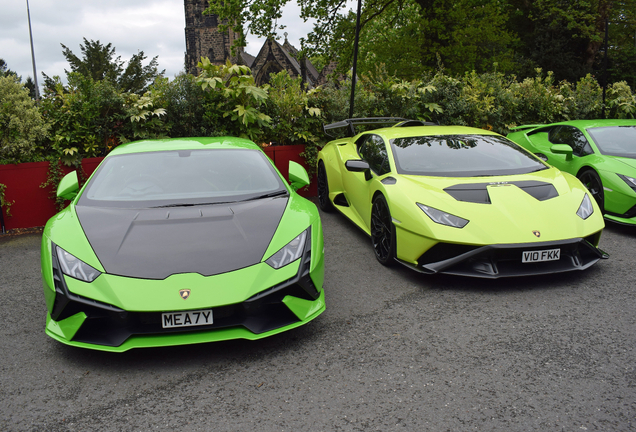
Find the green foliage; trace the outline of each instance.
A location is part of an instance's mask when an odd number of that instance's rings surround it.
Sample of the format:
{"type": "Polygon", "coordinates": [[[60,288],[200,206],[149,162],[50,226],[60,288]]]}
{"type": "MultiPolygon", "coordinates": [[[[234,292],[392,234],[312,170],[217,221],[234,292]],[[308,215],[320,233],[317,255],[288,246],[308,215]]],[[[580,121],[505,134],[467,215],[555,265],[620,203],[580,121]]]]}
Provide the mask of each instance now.
{"type": "Polygon", "coordinates": [[[55,85],[53,89],[47,88],[45,96],[42,101],[42,108],[45,115],[50,121],[52,125],[51,136],[51,150],[67,165],[77,165],[82,158],[101,156],[106,154],[114,147],[120,143],[120,137],[132,136],[128,122],[129,116],[125,109],[126,100],[123,94],[114,87],[108,80],[97,81],[78,73],[70,73],[68,85],[64,86],[58,77],[54,78],[55,85]]]}
{"type": "Polygon", "coordinates": [[[636,95],[633,94],[626,82],[623,81],[615,83],[607,90],[607,105],[609,109],[609,114],[608,118],[627,118],[634,119],[636,116],[636,95]]]}
{"type": "Polygon", "coordinates": [[[291,78],[286,70],[270,76],[268,93],[269,97],[266,106],[267,113],[271,118],[271,126],[265,130],[264,141],[280,145],[305,144],[305,150],[301,155],[305,160],[310,171],[316,168],[317,156],[322,140],[322,124],[324,120],[321,109],[317,106],[319,89],[307,90],[300,77],[291,78]]]}
{"type": "Polygon", "coordinates": [[[224,65],[219,66],[211,64],[208,58],[203,58],[197,65],[202,71],[197,80],[203,90],[207,90],[206,115],[210,118],[221,112],[223,118],[228,118],[232,122],[227,125],[229,134],[250,139],[258,142],[262,135],[262,128],[269,126],[271,120],[269,116],[260,111],[260,107],[264,104],[268,97],[267,87],[263,88],[256,86],[250,69],[243,65],[233,65],[229,61],[224,65]]]}
{"type": "MultiPolygon", "coordinates": [[[[166,114],[166,108],[155,108],[160,97],[156,92],[146,92],[142,97],[134,93],[130,93],[126,94],[126,102],[124,106],[126,113],[129,117],[132,125],[132,139],[155,139],[166,138],[167,126],[160,118],[166,114]]],[[[119,139],[123,142],[129,141],[124,136],[119,139]]]]}
{"type": "Polygon", "coordinates": [[[40,144],[45,138],[49,129],[49,124],[42,116],[35,102],[31,98],[28,91],[15,75],[10,74],[0,78],[0,162],[5,163],[17,163],[30,161],[38,154],[40,144]]]}
{"type": "Polygon", "coordinates": [[[171,81],[167,78],[159,78],[151,85],[150,90],[153,94],[159,95],[158,100],[155,106],[164,108],[167,112],[161,118],[172,137],[189,137],[223,135],[217,131],[219,122],[211,121],[206,114],[206,93],[197,82],[194,76],[183,73],[178,75],[171,81]]]}
{"type": "Polygon", "coordinates": [[[280,145],[314,143],[318,141],[316,134],[320,131],[322,120],[320,108],[311,105],[312,96],[319,90],[311,90],[307,92],[300,77],[292,78],[285,70],[276,74],[272,74],[269,83],[268,96],[266,107],[267,113],[271,119],[271,125],[265,137],[266,141],[275,143],[280,145]]]}
{"type": "MultiPolygon", "coordinates": [[[[404,0],[400,2],[376,1],[366,4],[361,19],[364,25],[360,34],[360,54],[358,68],[362,72],[372,70],[377,62],[386,63],[390,73],[404,79],[412,80],[425,71],[436,70],[440,59],[448,73],[459,74],[474,70],[481,72],[491,70],[496,62],[500,71],[509,72],[515,66],[512,47],[516,40],[514,34],[506,28],[508,15],[505,3],[499,1],[481,0],[461,0],[450,2],[441,0],[427,1],[404,0]]],[[[349,65],[351,56],[346,37],[331,45],[336,53],[349,51],[343,60],[349,65]]],[[[342,24],[347,35],[353,35],[355,19],[352,12],[342,24]]]]}
{"type": "MultiPolygon", "coordinates": [[[[62,198],[57,196],[57,189],[64,175],[64,173],[61,168],[59,159],[55,156],[51,156],[47,159],[49,163],[49,167],[46,181],[41,184],[39,188],[43,188],[51,187],[50,197],[55,203],[57,211],[63,210],[65,206],[65,200],[62,198]]],[[[74,165],[81,177],[83,173],[83,170],[81,166],[81,161],[74,165]]]]}
{"type": "Polygon", "coordinates": [[[123,92],[131,92],[143,94],[152,82],[164,72],[158,72],[158,65],[157,56],[153,57],[147,65],[143,66],[143,61],[147,58],[142,50],[134,54],[126,64],[120,56],[116,56],[115,47],[110,43],[102,45],[99,40],[95,41],[83,38],[84,43],[80,44],[81,58],[76,55],[66,46],[62,44],[64,56],[69,63],[71,71],[66,71],[67,75],[78,73],[97,81],[108,80],[123,92]]]}
{"type": "Polygon", "coordinates": [[[5,215],[6,213],[7,217],[11,217],[11,210],[10,212],[11,205],[15,203],[15,201],[10,202],[6,200],[5,195],[6,188],[7,188],[5,184],[0,183],[0,211],[5,210],[5,215]]]}
{"type": "Polygon", "coordinates": [[[377,65],[374,71],[362,76],[360,82],[362,87],[369,95],[369,100],[366,104],[370,109],[368,116],[392,116],[423,120],[430,120],[433,113],[442,113],[442,109],[437,103],[427,101],[427,94],[436,92],[435,86],[418,79],[408,81],[389,74],[383,65],[377,65]]]}
{"type": "MultiPolygon", "coordinates": [[[[567,80],[574,82],[590,73],[601,76],[605,22],[609,20],[609,55],[610,81],[627,81],[632,87],[636,86],[636,63],[634,39],[636,32],[636,0],[537,0],[458,0],[451,2],[440,0],[366,0],[362,6],[358,70],[360,74],[372,71],[377,63],[384,63],[392,75],[405,80],[418,79],[422,74],[436,71],[441,63],[447,72],[457,77],[474,70],[478,73],[493,72],[512,73],[520,77],[534,77],[536,67],[553,73],[556,81],[567,80]]],[[[348,71],[352,65],[355,24],[355,3],[338,0],[297,0],[303,20],[312,19],[315,23],[312,32],[300,43],[308,56],[324,64],[337,59],[340,73],[348,71]]],[[[248,33],[268,37],[276,37],[284,27],[277,25],[284,6],[291,0],[211,0],[206,13],[218,14],[223,29],[231,28],[241,36],[248,33]]],[[[240,46],[246,46],[243,36],[237,41],[240,46]]]]}
{"type": "MultiPolygon", "coordinates": [[[[59,161],[80,168],[81,158],[105,155],[118,144],[135,139],[198,136],[243,136],[260,143],[302,144],[306,146],[303,155],[310,166],[314,167],[317,153],[328,137],[323,133],[322,125],[348,118],[351,76],[343,81],[333,82],[308,91],[300,79],[291,77],[285,72],[271,75],[268,85],[256,86],[249,67],[229,63],[219,66],[212,65],[206,58],[198,66],[203,70],[199,77],[182,74],[171,80],[159,77],[143,95],[123,92],[107,79],[98,81],[78,73],[70,73],[67,86],[57,76],[52,79],[43,99],[37,106],[14,75],[0,78],[0,164],[44,159],[52,161],[49,178],[45,185],[56,187],[61,177],[59,161]]],[[[391,72],[388,67],[378,63],[371,71],[357,75],[354,117],[394,116],[433,121],[440,124],[474,126],[505,134],[515,125],[556,122],[564,120],[600,118],[603,114],[602,91],[595,77],[589,74],[575,82],[557,81],[553,73],[535,69],[534,76],[521,79],[499,71],[471,71],[459,76],[453,76],[439,69],[434,75],[425,72],[414,79],[406,79],[391,72]]],[[[636,97],[626,81],[611,84],[607,92],[606,112],[609,118],[634,118],[636,114],[636,97]]]]}
{"type": "Polygon", "coordinates": [[[17,78],[17,74],[9,69],[7,64],[4,59],[0,58],[0,77],[5,77],[11,75],[16,76],[17,78]]]}

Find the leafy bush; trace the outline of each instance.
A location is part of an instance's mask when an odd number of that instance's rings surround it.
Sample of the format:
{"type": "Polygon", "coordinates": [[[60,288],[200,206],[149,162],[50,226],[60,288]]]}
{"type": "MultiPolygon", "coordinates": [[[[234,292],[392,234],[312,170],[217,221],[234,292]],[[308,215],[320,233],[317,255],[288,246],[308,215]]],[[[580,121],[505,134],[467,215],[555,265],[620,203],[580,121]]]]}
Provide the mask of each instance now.
{"type": "MultiPolygon", "coordinates": [[[[350,80],[334,81],[308,92],[299,78],[292,78],[285,72],[272,75],[268,85],[256,86],[249,67],[229,63],[220,66],[212,65],[205,57],[199,65],[203,72],[198,77],[182,74],[173,79],[158,78],[143,96],[118,90],[108,80],[97,81],[78,73],[70,73],[67,86],[58,78],[50,79],[44,99],[37,105],[13,76],[2,77],[0,83],[0,161],[5,163],[47,159],[78,165],[81,158],[104,155],[120,143],[143,138],[232,135],[246,137],[259,143],[304,144],[308,147],[304,154],[311,167],[321,145],[329,139],[323,132],[322,125],[349,118],[350,80]]],[[[506,134],[511,126],[554,122],[564,120],[600,118],[603,114],[602,91],[595,78],[589,74],[575,83],[555,82],[553,74],[535,70],[536,76],[519,81],[516,77],[495,72],[481,73],[472,72],[458,77],[447,76],[443,71],[408,81],[397,78],[380,65],[373,71],[357,78],[354,117],[395,116],[434,121],[440,124],[474,126],[506,134]]],[[[608,118],[636,118],[636,97],[625,81],[611,84],[607,92],[606,114],[608,118]]]]}
{"type": "MultiPolygon", "coordinates": [[[[130,119],[132,130],[132,139],[158,139],[167,137],[166,133],[168,128],[166,124],[161,121],[161,117],[166,114],[165,108],[155,107],[158,103],[160,96],[157,92],[148,91],[142,97],[135,93],[129,93],[125,94],[126,102],[124,106],[127,115],[130,119]]],[[[122,136],[119,141],[128,142],[127,138],[122,136]]]]}
{"type": "Polygon", "coordinates": [[[635,118],[636,114],[636,95],[632,94],[632,91],[625,81],[621,81],[611,85],[607,92],[607,105],[609,109],[609,118],[635,118]]]}
{"type": "Polygon", "coordinates": [[[15,75],[10,74],[0,78],[0,163],[16,163],[32,161],[38,154],[40,145],[47,135],[49,128],[49,124],[42,116],[35,102],[30,98],[28,90],[18,80],[15,75]]]}
{"type": "Polygon", "coordinates": [[[165,108],[165,113],[160,120],[165,124],[169,135],[173,137],[191,137],[220,135],[218,121],[211,121],[206,115],[206,93],[193,75],[183,73],[178,75],[171,81],[167,78],[159,78],[149,87],[152,93],[158,95],[155,106],[165,108]]]}
{"type": "Polygon", "coordinates": [[[52,124],[51,136],[51,152],[56,155],[67,165],[78,165],[82,158],[89,157],[103,156],[120,143],[120,136],[132,138],[133,134],[125,106],[126,102],[124,95],[107,80],[97,81],[77,73],[70,73],[67,87],[63,85],[58,77],[53,78],[55,84],[53,89],[47,88],[42,104],[43,113],[52,124]]]}
{"type": "Polygon", "coordinates": [[[266,130],[264,138],[266,142],[282,145],[314,143],[318,142],[322,120],[321,109],[315,106],[316,101],[312,96],[319,91],[315,89],[307,91],[300,77],[292,78],[285,70],[276,74],[272,74],[269,82],[268,97],[266,104],[266,111],[271,119],[271,126],[266,130]]]}
{"type": "Polygon", "coordinates": [[[207,90],[205,121],[218,120],[221,124],[220,117],[229,118],[231,122],[225,124],[228,134],[247,138],[258,142],[263,134],[263,129],[269,127],[271,120],[269,116],[260,111],[260,107],[264,104],[268,96],[266,87],[262,88],[256,85],[250,69],[243,65],[234,65],[229,62],[220,66],[214,65],[205,57],[197,64],[202,71],[197,80],[203,90],[207,90]]]}

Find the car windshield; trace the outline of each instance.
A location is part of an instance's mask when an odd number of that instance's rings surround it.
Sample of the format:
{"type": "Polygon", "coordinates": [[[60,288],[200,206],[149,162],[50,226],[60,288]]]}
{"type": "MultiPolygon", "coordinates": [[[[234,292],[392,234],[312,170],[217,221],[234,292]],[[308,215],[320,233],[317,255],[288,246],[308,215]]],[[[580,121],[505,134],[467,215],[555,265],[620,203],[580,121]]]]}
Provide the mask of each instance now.
{"type": "Polygon", "coordinates": [[[601,153],[605,155],[624,157],[636,159],[636,125],[630,126],[618,126],[589,128],[587,131],[593,139],[601,153]]]}
{"type": "Polygon", "coordinates": [[[548,167],[517,145],[506,138],[496,135],[440,135],[438,136],[424,136],[397,138],[391,141],[393,153],[397,170],[401,174],[447,177],[469,177],[523,174],[546,169],[548,167]]]}
{"type": "Polygon", "coordinates": [[[90,181],[78,204],[92,206],[115,206],[132,208],[141,207],[184,206],[233,202],[287,194],[287,190],[279,176],[265,155],[258,150],[240,149],[208,149],[198,150],[161,151],[118,155],[106,158],[90,181]]]}

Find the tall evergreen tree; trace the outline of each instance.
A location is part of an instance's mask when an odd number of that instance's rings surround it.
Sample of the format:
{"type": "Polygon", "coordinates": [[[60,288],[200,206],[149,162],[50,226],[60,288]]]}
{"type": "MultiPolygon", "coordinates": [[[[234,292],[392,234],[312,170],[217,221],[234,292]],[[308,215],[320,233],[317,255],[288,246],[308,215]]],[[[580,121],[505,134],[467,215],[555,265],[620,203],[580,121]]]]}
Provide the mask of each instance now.
{"type": "Polygon", "coordinates": [[[61,43],[63,54],[70,66],[71,70],[65,70],[66,73],[77,72],[96,81],[108,80],[114,84],[121,90],[126,92],[143,93],[154,80],[166,71],[159,72],[157,56],[153,57],[147,65],[143,66],[143,61],[147,58],[142,50],[134,54],[128,62],[123,61],[120,56],[116,55],[115,47],[110,43],[104,45],[98,41],[83,39],[83,44],[80,44],[81,58],[74,54],[70,48],[61,43]]]}

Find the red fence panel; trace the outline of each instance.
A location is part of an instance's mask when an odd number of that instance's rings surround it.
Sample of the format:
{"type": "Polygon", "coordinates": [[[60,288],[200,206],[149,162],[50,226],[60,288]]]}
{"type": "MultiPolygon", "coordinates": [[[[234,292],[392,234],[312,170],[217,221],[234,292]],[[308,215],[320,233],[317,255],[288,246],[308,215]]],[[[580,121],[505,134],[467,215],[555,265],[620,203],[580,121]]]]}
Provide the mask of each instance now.
{"type": "MultiPolygon", "coordinates": [[[[0,165],[0,183],[6,185],[5,196],[6,201],[11,203],[10,210],[11,216],[7,215],[2,208],[6,230],[20,228],[27,228],[41,226],[56,213],[55,203],[52,197],[53,189],[49,186],[45,188],[39,187],[47,181],[49,162],[36,162],[13,165],[0,165]]],[[[306,163],[300,155],[304,150],[304,145],[293,145],[291,146],[275,146],[264,148],[265,152],[274,162],[281,174],[287,179],[289,162],[291,160],[299,163],[307,169],[306,163]]],[[[82,166],[86,178],[88,178],[102,161],[104,157],[82,159],[82,166]]],[[[312,197],[317,195],[316,177],[312,176],[310,186],[298,191],[301,196],[312,197]]],[[[62,166],[63,173],[67,173],[71,171],[69,167],[62,166]]]]}
{"type": "MultiPolygon", "coordinates": [[[[285,179],[288,179],[289,161],[293,161],[302,165],[307,171],[311,171],[304,160],[305,159],[299,155],[305,150],[305,145],[290,145],[286,146],[274,146],[265,148],[266,153],[274,162],[276,166],[285,179]]],[[[301,189],[297,192],[304,197],[312,197],[317,195],[317,187],[316,176],[310,176],[310,186],[301,189]]]]}

